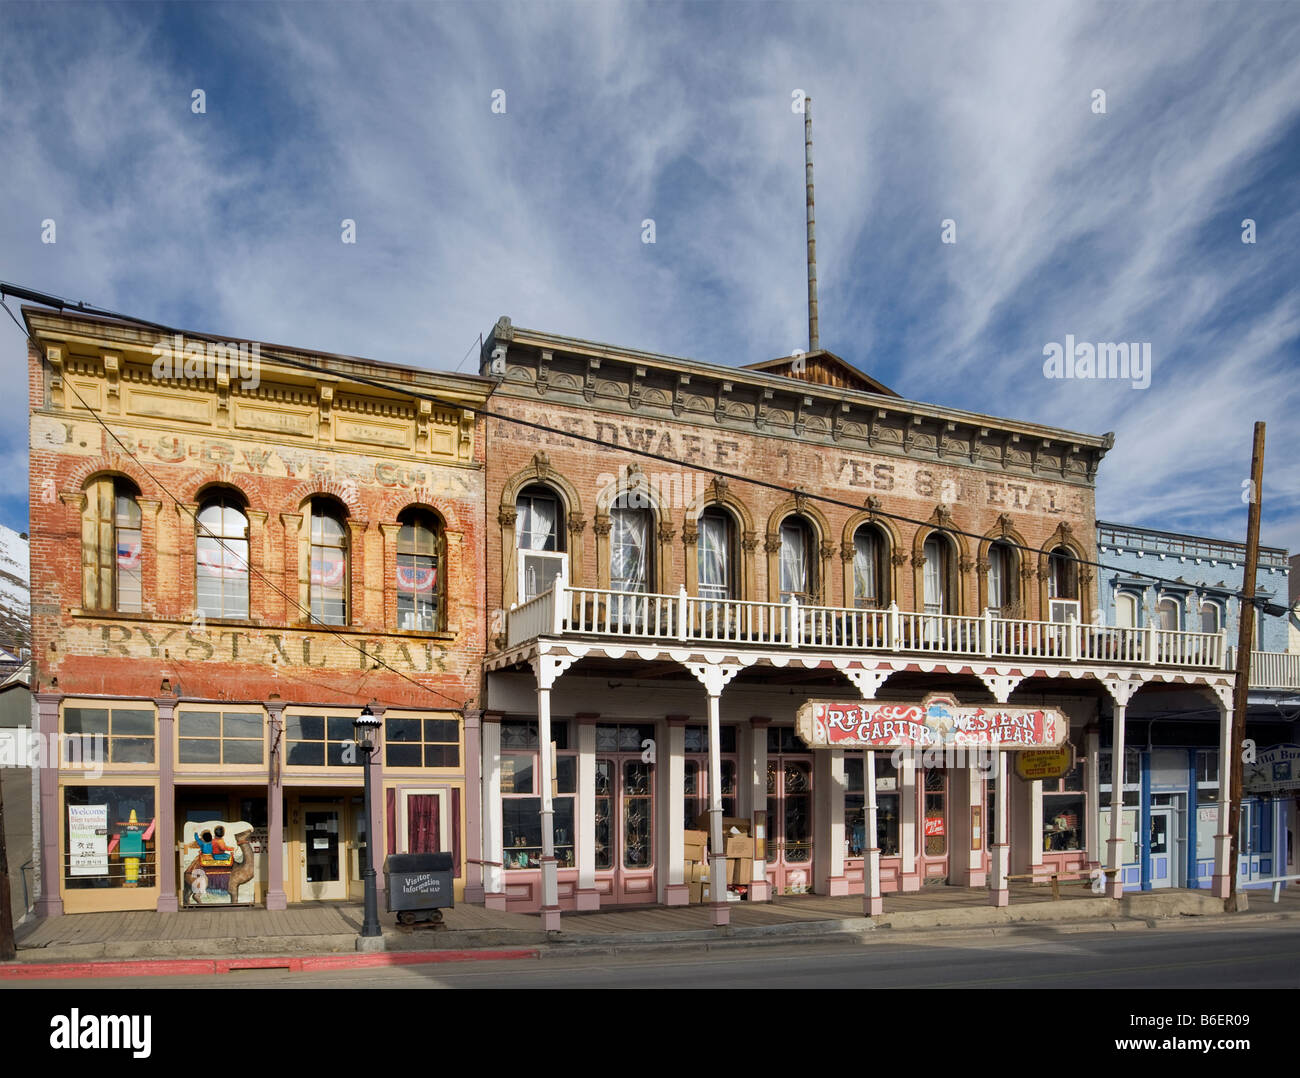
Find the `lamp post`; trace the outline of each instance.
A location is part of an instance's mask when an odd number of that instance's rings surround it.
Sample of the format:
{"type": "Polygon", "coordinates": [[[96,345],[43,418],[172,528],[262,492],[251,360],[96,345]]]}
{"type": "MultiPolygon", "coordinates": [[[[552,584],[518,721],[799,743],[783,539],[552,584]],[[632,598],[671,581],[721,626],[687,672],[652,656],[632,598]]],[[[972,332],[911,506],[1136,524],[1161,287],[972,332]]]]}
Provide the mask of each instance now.
{"type": "Polygon", "coordinates": [[[382,937],[382,929],[379,923],[377,913],[376,872],[373,861],[374,838],[370,758],[378,747],[377,734],[382,721],[372,713],[370,706],[366,705],[354,722],[354,741],[363,758],[364,778],[364,807],[366,823],[366,840],[362,876],[364,891],[364,918],[360,935],[364,937],[382,937]]]}

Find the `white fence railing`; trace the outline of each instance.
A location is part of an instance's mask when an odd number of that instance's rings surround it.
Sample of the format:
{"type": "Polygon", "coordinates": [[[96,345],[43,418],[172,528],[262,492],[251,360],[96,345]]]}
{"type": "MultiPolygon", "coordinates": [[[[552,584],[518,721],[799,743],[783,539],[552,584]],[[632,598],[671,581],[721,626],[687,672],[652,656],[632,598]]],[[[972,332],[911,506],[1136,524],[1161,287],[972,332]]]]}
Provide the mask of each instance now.
{"type": "MultiPolygon", "coordinates": [[[[1251,653],[1250,676],[1250,688],[1285,689],[1300,690],[1300,653],[1255,651],[1254,649],[1251,653]]],[[[1236,648],[1231,648],[1229,658],[1230,665],[1235,666],[1236,648]]]]}
{"type": "MultiPolygon", "coordinates": [[[[541,635],[576,635],[808,649],[936,654],[993,658],[1140,664],[1217,670],[1227,668],[1228,651],[1223,634],[1161,630],[1154,627],[1120,628],[1072,621],[1067,623],[1000,618],[987,611],[981,616],[958,616],[885,609],[859,609],[721,599],[688,596],[684,589],[672,595],[562,586],[558,580],[553,589],[509,611],[507,635],[509,647],[541,635]]],[[[1300,656],[1254,654],[1292,662],[1260,665],[1283,687],[1300,686],[1300,656]]]]}

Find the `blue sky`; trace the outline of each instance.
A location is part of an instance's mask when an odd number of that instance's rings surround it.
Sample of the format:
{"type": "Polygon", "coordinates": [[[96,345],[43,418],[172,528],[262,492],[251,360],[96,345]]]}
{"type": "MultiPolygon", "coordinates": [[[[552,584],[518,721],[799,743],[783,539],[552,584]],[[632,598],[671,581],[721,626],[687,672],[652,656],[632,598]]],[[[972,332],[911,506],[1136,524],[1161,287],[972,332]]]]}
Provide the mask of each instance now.
{"type": "MultiPolygon", "coordinates": [[[[444,369],[454,368],[503,312],[520,325],[720,363],[755,363],[807,345],[801,118],[790,110],[795,88],[814,97],[822,344],[910,398],[1117,437],[1097,480],[1100,517],[1230,538],[1243,537],[1252,421],[1268,421],[1263,541],[1300,550],[1300,242],[1300,8],[1292,4],[495,4],[4,5],[0,38],[0,278],[177,326],[444,369]],[[1152,384],[1045,379],[1043,348],[1070,335],[1083,342],[1150,341],[1152,384]],[[357,244],[340,243],[341,219],[357,221],[357,244]],[[57,221],[57,244],[41,243],[43,219],[57,221]],[[206,91],[206,114],[191,113],[192,89],[206,91]],[[1256,221],[1257,243],[1241,243],[1243,219],[1256,221]],[[656,243],[641,243],[643,218],[655,219],[656,243]],[[956,221],[956,244],[941,243],[943,220],[956,221]],[[493,90],[505,89],[506,113],[492,113],[493,90]]],[[[0,400],[0,522],[26,531],[26,400],[14,393],[0,400]]],[[[20,385],[25,341],[5,319],[0,355],[20,385]]]]}

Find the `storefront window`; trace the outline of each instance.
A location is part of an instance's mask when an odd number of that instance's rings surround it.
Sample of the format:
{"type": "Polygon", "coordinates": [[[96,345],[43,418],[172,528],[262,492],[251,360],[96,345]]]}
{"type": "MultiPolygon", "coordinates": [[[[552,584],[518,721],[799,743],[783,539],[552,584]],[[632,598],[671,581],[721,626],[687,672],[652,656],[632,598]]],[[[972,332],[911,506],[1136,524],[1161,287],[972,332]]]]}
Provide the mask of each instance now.
{"type": "Polygon", "coordinates": [[[353,716],[290,715],[285,718],[285,738],[287,745],[286,764],[290,766],[359,766],[360,756],[353,747],[353,716]]]}
{"type": "MultiPolygon", "coordinates": [[[[542,851],[540,780],[540,751],[538,724],[534,721],[507,721],[501,723],[501,786],[503,821],[503,860],[506,869],[535,869],[540,867],[542,851]]],[[[556,746],[553,832],[555,853],[559,868],[570,868],[576,864],[575,805],[577,786],[577,755],[566,751],[568,743],[568,721],[552,722],[552,739],[556,746]]]]}
{"type": "Polygon", "coordinates": [[[924,840],[925,856],[930,857],[944,856],[947,852],[946,819],[946,771],[927,768],[924,773],[924,840]]]}
{"type": "MultiPolygon", "coordinates": [[[[699,817],[711,809],[711,799],[708,795],[709,779],[709,729],[703,725],[691,725],[684,728],[684,746],[686,754],[695,754],[696,758],[685,760],[684,824],[687,829],[694,829],[699,817]]],[[[733,817],[737,816],[736,781],[738,766],[735,756],[737,743],[736,727],[728,725],[720,727],[720,742],[722,789],[722,808],[724,816],[733,817]]]]}
{"type": "MultiPolygon", "coordinates": [[[[1125,786],[1137,786],[1140,782],[1141,762],[1139,749],[1126,749],[1125,758],[1125,773],[1124,782],[1125,786]]],[[[1099,785],[1106,787],[1110,786],[1112,781],[1112,754],[1110,749],[1101,749],[1098,755],[1098,777],[1099,785]]]]}
{"type": "Polygon", "coordinates": [[[385,765],[391,767],[458,767],[460,762],[460,727],[457,719],[440,717],[389,717],[385,716],[385,765]]]}
{"type": "Polygon", "coordinates": [[[1044,847],[1045,852],[1081,851],[1086,848],[1084,822],[1087,818],[1087,801],[1084,782],[1084,761],[1080,758],[1071,770],[1059,781],[1043,781],[1043,825],[1044,847]]]}
{"type": "Polygon", "coordinates": [[[65,839],[64,884],[69,889],[121,888],[153,887],[157,885],[156,871],[155,796],[152,786],[68,786],[64,788],[64,817],[65,839]]]}
{"type": "Polygon", "coordinates": [[[181,710],[178,715],[178,757],[181,764],[227,764],[261,765],[264,758],[263,716],[261,712],[241,712],[193,711],[181,710]]]}
{"type": "Polygon", "coordinates": [[[82,762],[98,758],[109,764],[153,764],[155,760],[155,715],[152,709],[127,707],[65,707],[63,719],[64,738],[62,759],[65,764],[82,762]]]}
{"type": "Polygon", "coordinates": [[[846,856],[853,858],[864,856],[866,848],[866,830],[864,768],[864,759],[860,756],[847,756],[845,760],[845,807],[844,812],[845,826],[846,856]]]}

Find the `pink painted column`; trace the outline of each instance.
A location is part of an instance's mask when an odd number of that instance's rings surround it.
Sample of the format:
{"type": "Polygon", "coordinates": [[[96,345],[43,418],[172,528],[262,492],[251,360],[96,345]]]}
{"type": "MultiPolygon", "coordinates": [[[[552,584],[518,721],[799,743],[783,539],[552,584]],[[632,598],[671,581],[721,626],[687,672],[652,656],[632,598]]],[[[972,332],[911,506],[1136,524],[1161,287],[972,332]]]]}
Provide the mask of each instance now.
{"type": "Polygon", "coordinates": [[[267,848],[265,852],[268,876],[267,880],[266,909],[281,911],[287,909],[287,898],[284,886],[284,844],[283,840],[284,818],[283,789],[281,779],[281,769],[283,750],[283,701],[267,701],[269,752],[267,794],[267,848]]]}
{"type": "Polygon", "coordinates": [[[175,789],[173,761],[175,696],[156,698],[158,721],[156,748],[159,767],[159,785],[154,836],[154,844],[159,892],[156,908],[159,913],[177,912],[179,907],[177,895],[177,869],[175,811],[175,789]]]}
{"type": "Polygon", "coordinates": [[[767,730],[770,724],[770,717],[755,716],[750,719],[752,735],[750,739],[749,780],[755,813],[763,812],[765,833],[760,837],[755,830],[756,845],[753,878],[749,894],[749,902],[771,901],[772,889],[767,876],[766,861],[766,842],[771,832],[771,821],[766,819],[767,777],[767,730]],[[764,856],[759,858],[757,840],[762,837],[764,856]]]}
{"type": "Polygon", "coordinates": [[[61,899],[62,867],[59,850],[59,835],[62,822],[59,785],[60,748],[59,743],[59,705],[62,698],[59,693],[37,693],[38,730],[47,750],[39,768],[40,839],[41,861],[41,892],[36,904],[36,913],[41,917],[62,916],[63,904],[61,899]]]}
{"type": "Polygon", "coordinates": [[[880,868],[881,852],[877,844],[878,813],[875,768],[875,751],[869,749],[864,752],[864,779],[866,839],[870,844],[866,851],[864,865],[863,914],[869,918],[883,913],[883,897],[881,889],[880,868]]]}
{"type": "Polygon", "coordinates": [[[989,904],[999,907],[1009,906],[1009,886],[1007,878],[1009,871],[1008,816],[1008,753],[998,750],[997,757],[995,787],[996,817],[996,837],[991,849],[991,876],[989,894],[989,904]]]}

